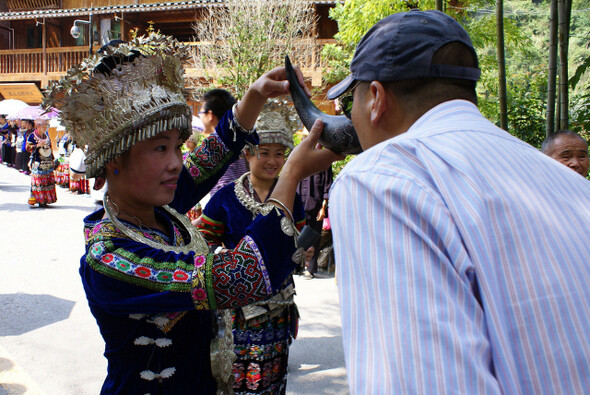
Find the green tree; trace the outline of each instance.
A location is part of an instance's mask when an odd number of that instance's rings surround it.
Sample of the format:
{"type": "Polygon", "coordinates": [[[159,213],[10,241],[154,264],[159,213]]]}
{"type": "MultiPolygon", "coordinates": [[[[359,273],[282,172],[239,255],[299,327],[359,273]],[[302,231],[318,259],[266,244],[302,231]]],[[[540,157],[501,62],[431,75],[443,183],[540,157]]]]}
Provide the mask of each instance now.
{"type": "MultiPolygon", "coordinates": [[[[338,33],[334,36],[340,43],[325,45],[322,51],[322,55],[327,65],[325,76],[326,83],[334,83],[340,81],[348,75],[350,65],[356,46],[366,32],[377,22],[387,16],[402,11],[406,11],[412,8],[416,8],[420,2],[381,0],[350,0],[337,4],[330,12],[330,17],[338,22],[338,33]]],[[[429,4],[431,9],[434,5],[434,0],[423,2],[429,4]]]]}

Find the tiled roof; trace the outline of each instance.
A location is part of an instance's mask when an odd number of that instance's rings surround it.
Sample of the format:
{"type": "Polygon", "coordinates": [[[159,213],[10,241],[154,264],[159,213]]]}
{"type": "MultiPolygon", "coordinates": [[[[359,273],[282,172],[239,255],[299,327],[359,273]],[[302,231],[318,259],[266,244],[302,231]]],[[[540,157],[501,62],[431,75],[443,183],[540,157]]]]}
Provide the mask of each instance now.
{"type": "MultiPolygon", "coordinates": [[[[5,20],[17,20],[47,18],[74,17],[88,15],[92,13],[93,15],[115,13],[149,12],[158,11],[189,10],[187,9],[203,8],[223,5],[227,0],[186,0],[188,1],[166,2],[147,4],[140,4],[120,5],[86,8],[66,9],[53,9],[5,12],[0,13],[0,21],[5,20]]],[[[318,1],[310,0],[314,4],[322,4],[331,5],[337,3],[337,1],[318,1]]]]}

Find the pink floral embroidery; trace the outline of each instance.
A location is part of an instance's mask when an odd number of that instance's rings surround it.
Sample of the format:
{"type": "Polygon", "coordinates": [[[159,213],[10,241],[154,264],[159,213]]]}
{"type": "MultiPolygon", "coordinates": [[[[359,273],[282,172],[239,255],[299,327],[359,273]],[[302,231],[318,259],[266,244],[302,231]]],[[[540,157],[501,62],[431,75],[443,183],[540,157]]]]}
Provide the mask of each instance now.
{"type": "Polygon", "coordinates": [[[102,258],[101,260],[106,263],[109,263],[113,261],[114,257],[112,254],[105,254],[102,258]]]}
{"type": "Polygon", "coordinates": [[[195,166],[191,166],[193,167],[190,167],[189,171],[191,175],[191,176],[196,177],[200,175],[200,170],[195,166]]]}
{"type": "Polygon", "coordinates": [[[206,261],[205,257],[201,255],[195,257],[195,267],[198,268],[204,265],[206,261]]]}
{"type": "Polygon", "coordinates": [[[200,301],[205,300],[207,296],[205,291],[201,288],[195,288],[193,291],[193,298],[196,300],[200,301]]]}

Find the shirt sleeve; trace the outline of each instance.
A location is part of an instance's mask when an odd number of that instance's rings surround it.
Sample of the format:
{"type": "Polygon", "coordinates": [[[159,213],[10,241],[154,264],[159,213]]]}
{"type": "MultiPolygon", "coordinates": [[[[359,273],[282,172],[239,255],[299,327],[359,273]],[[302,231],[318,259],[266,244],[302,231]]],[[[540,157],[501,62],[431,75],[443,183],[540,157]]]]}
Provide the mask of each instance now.
{"type": "Polygon", "coordinates": [[[37,143],[34,137],[34,133],[32,130],[31,132],[25,140],[24,145],[26,151],[30,153],[32,153],[35,149],[35,147],[37,143]]]}
{"type": "Polygon", "coordinates": [[[338,281],[342,312],[344,350],[352,393],[501,393],[494,374],[490,342],[486,330],[485,316],[478,295],[477,277],[453,220],[442,200],[436,193],[402,174],[370,174],[361,172],[341,174],[335,184],[331,196],[331,218],[336,256],[339,264],[338,281]]]}
{"type": "Polygon", "coordinates": [[[331,165],[327,170],[326,175],[326,179],[324,184],[323,195],[323,199],[328,201],[329,197],[329,192],[331,188],[333,181],[333,173],[331,165]]]}
{"type": "Polygon", "coordinates": [[[293,214],[295,222],[295,225],[298,231],[302,230],[306,223],[306,215],[304,210],[304,206],[301,199],[300,195],[297,193],[295,196],[293,208],[293,214]]]}
{"type": "Polygon", "coordinates": [[[99,305],[108,312],[121,314],[170,312],[193,309],[202,310],[239,307],[267,298],[280,288],[281,284],[294,269],[294,265],[287,264],[279,258],[294,252],[294,240],[279,230],[282,215],[274,210],[266,216],[259,215],[246,231],[246,235],[234,249],[221,254],[204,254],[167,252],[120,236],[111,228],[93,232],[85,255],[82,259],[80,272],[89,301],[99,305]]]}

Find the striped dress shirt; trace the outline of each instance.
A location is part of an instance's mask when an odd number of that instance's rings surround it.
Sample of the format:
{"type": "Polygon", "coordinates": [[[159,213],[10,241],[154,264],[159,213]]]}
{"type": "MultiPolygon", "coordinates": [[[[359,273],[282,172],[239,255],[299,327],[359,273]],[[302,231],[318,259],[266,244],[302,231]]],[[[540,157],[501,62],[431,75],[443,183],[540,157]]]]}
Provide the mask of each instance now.
{"type": "Polygon", "coordinates": [[[590,394],[590,181],[490,123],[470,102],[455,100],[441,104],[422,116],[407,132],[372,147],[350,162],[335,180],[331,193],[330,209],[337,264],[345,357],[351,394],[590,394]]]}

